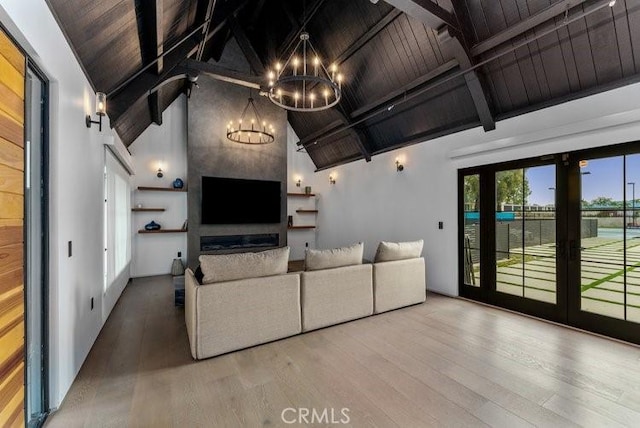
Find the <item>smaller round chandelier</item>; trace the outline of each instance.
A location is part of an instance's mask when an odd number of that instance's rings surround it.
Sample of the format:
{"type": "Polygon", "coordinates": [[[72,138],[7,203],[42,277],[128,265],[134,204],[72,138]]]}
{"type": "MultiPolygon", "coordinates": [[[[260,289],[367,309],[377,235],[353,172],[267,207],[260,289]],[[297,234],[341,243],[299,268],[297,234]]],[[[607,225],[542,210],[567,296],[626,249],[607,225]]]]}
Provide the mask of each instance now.
{"type": "Polygon", "coordinates": [[[321,111],[335,106],[341,100],[341,90],[342,76],[338,71],[337,66],[333,64],[327,69],[322,62],[321,58],[310,42],[308,32],[302,32],[299,40],[284,65],[279,62],[275,63],[274,70],[268,70],[269,95],[270,100],[277,105],[288,110],[303,112],[321,111]]]}
{"type": "Polygon", "coordinates": [[[248,102],[243,111],[240,118],[237,123],[230,121],[227,125],[227,131],[226,135],[228,139],[234,142],[245,144],[266,144],[271,143],[275,140],[274,135],[274,128],[272,124],[267,124],[267,122],[262,120],[254,103],[254,99],[250,95],[248,102]],[[249,114],[247,118],[247,111],[249,114]]]}

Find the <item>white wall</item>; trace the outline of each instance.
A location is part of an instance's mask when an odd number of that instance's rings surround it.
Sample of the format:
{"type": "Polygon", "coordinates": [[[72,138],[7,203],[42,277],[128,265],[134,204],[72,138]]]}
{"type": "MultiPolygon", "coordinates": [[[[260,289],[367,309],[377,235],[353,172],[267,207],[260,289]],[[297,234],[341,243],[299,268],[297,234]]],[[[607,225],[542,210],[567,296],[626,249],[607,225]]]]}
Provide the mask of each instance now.
{"type": "MultiPolygon", "coordinates": [[[[640,110],[637,105],[640,94],[640,83],[499,122],[496,130],[488,133],[478,128],[440,138],[374,157],[370,163],[360,161],[315,174],[311,181],[323,198],[319,215],[318,244],[319,248],[329,248],[361,241],[365,242],[365,257],[372,258],[380,240],[399,241],[423,238],[425,242],[424,254],[426,258],[428,289],[450,295],[458,295],[457,247],[457,169],[466,167],[637,140],[640,133],[640,110]],[[404,159],[405,171],[396,173],[395,160],[399,156],[404,159]],[[329,186],[328,177],[332,173],[338,182],[329,186]],[[438,230],[438,221],[444,221],[444,230],[438,230]]],[[[301,172],[308,175],[311,170],[301,172]]]]}
{"type": "MultiPolygon", "coordinates": [[[[294,225],[310,225],[318,223],[315,214],[297,214],[295,209],[322,209],[322,195],[318,193],[313,184],[316,179],[314,172],[315,168],[309,156],[304,152],[298,152],[296,143],[299,139],[290,125],[287,125],[287,193],[303,193],[305,186],[312,186],[312,192],[316,194],[316,198],[287,197],[287,214],[293,216],[294,225]],[[295,186],[298,178],[302,180],[301,187],[295,186]]],[[[291,247],[290,260],[299,260],[304,258],[306,245],[310,248],[316,248],[317,237],[320,228],[304,230],[289,230],[287,236],[287,243],[291,247]]]]}
{"type": "MultiPolygon", "coordinates": [[[[187,261],[187,233],[149,235],[136,233],[153,219],[165,229],[180,229],[187,217],[187,193],[179,192],[148,192],[134,190],[132,200],[132,208],[141,202],[144,207],[166,208],[165,212],[144,212],[132,213],[132,263],[131,276],[136,277],[166,274],[170,273],[172,260],[177,257],[177,252],[182,252],[183,263],[187,261]]],[[[163,124],[159,126],[154,124],[149,127],[129,147],[136,171],[133,182],[133,189],[139,186],[170,187],[176,178],[181,178],[187,188],[187,138],[186,115],[186,97],[182,95],[163,112],[163,124]],[[160,162],[164,173],[164,178],[157,178],[157,170],[160,162]]]]}
{"type": "MultiPolygon", "coordinates": [[[[57,407],[68,390],[126,282],[126,278],[111,289],[107,295],[103,295],[103,180],[104,150],[101,137],[112,134],[107,119],[103,125],[103,133],[99,134],[96,126],[85,128],[84,117],[93,110],[95,95],[45,2],[40,0],[1,0],[0,5],[0,21],[18,41],[50,79],[50,209],[49,213],[50,253],[50,284],[50,395],[51,407],[57,407]],[[73,241],[73,257],[67,257],[67,241],[73,241]],[[89,309],[92,296],[95,300],[94,310],[89,309]]],[[[122,144],[116,136],[114,144],[122,144]]]]}

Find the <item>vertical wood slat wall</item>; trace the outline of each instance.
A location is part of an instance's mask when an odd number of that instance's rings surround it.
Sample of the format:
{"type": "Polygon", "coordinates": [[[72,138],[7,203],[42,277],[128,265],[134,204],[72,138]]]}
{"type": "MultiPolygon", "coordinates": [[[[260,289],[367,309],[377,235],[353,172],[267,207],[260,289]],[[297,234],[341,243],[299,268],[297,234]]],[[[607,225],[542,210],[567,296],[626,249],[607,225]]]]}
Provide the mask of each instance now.
{"type": "Polygon", "coordinates": [[[24,124],[25,58],[3,31],[0,28],[0,427],[24,426],[24,406],[25,388],[24,384],[25,356],[24,280],[24,233],[24,124]]]}

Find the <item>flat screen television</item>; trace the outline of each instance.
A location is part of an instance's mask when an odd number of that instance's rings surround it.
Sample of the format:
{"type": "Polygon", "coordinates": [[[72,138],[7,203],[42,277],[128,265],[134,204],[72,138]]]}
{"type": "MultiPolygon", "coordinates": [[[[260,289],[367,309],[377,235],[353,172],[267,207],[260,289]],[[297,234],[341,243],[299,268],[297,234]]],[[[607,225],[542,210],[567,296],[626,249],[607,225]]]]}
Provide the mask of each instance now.
{"type": "Polygon", "coordinates": [[[201,208],[201,224],[244,224],[277,223],[281,222],[281,181],[272,181],[211,177],[202,176],[201,208]]]}

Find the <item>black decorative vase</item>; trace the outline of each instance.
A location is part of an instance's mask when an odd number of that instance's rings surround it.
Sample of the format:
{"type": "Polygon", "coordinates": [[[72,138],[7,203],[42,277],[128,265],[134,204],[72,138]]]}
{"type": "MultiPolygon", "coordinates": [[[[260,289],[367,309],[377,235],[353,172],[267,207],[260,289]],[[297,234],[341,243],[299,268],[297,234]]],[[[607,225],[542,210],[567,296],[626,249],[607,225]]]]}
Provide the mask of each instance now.
{"type": "Polygon", "coordinates": [[[159,230],[161,227],[162,226],[154,221],[151,221],[151,222],[145,225],[145,230],[150,231],[159,230]]]}

